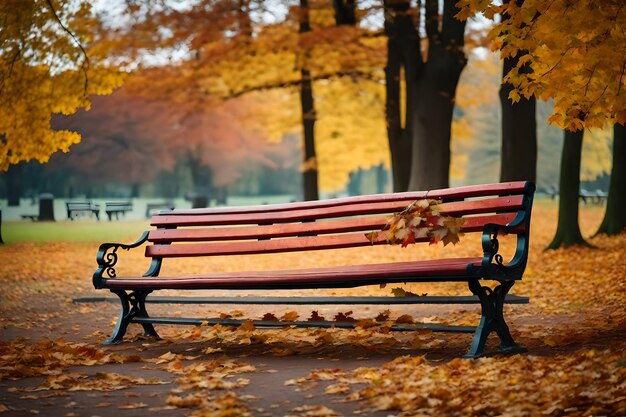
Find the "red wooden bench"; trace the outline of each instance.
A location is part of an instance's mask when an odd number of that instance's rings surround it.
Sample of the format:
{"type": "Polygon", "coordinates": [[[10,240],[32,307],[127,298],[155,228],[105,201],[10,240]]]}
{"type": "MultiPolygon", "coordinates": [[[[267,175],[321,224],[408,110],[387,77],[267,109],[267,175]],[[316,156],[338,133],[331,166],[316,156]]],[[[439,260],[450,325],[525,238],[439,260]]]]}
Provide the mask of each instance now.
{"type": "MultiPolygon", "coordinates": [[[[203,322],[237,325],[242,321],[232,320],[149,317],[145,304],[152,299],[158,302],[318,304],[480,303],[482,310],[479,326],[472,326],[396,325],[391,330],[407,330],[426,327],[434,330],[474,332],[474,338],[467,357],[482,356],[487,336],[495,331],[501,340],[500,350],[507,352],[524,351],[514,341],[504,320],[503,307],[504,302],[523,303],[529,301],[526,297],[506,296],[516,280],[521,279],[527,262],[529,229],[534,185],[528,182],[511,182],[502,184],[479,185],[421,192],[395,193],[261,206],[176,210],[166,211],[152,217],[151,224],[156,229],[145,232],[138,241],[132,244],[103,243],[97,254],[98,267],[93,277],[94,288],[110,290],[121,299],[122,309],[112,336],[105,343],[121,342],[129,323],[142,324],[146,335],[158,337],[152,324],[199,324],[203,322]],[[442,200],[441,214],[466,218],[462,230],[466,234],[475,232],[481,234],[483,253],[471,258],[449,258],[417,261],[269,271],[212,272],[196,276],[158,276],[165,258],[209,256],[232,256],[252,254],[320,250],[386,244],[385,233],[379,233],[374,243],[365,236],[366,232],[380,230],[386,223],[389,215],[401,211],[415,199],[429,198],[442,200]],[[224,297],[177,299],[162,297],[146,297],[153,291],[164,289],[189,290],[261,290],[335,288],[410,282],[443,282],[467,282],[474,296],[450,297],[224,297]],[[114,269],[118,258],[118,250],[138,247],[146,242],[145,255],[153,260],[143,277],[117,277],[114,269]],[[517,247],[512,258],[506,263],[498,252],[498,237],[500,233],[517,234],[517,247]],[[500,282],[494,289],[481,285],[481,278],[500,282]]],[[[324,322],[293,322],[298,326],[328,326],[349,327],[352,323],[324,322]]],[[[257,326],[285,326],[286,322],[254,321],[257,326]]]]}

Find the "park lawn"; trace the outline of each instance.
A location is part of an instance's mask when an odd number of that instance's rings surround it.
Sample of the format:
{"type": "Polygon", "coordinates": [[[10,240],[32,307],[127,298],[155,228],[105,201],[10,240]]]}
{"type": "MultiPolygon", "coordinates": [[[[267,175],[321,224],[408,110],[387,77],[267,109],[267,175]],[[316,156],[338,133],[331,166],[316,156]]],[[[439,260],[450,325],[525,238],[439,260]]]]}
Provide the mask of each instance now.
{"type": "MultiPolygon", "coordinates": [[[[626,415],[626,260],[626,234],[589,239],[598,249],[578,247],[544,252],[555,231],[557,214],[554,202],[540,199],[534,208],[531,230],[531,251],[525,277],[512,291],[532,298],[529,305],[507,307],[507,318],[517,341],[529,349],[529,354],[464,361],[457,358],[468,348],[469,335],[412,334],[390,333],[366,326],[352,331],[308,329],[258,330],[246,325],[236,330],[216,326],[196,328],[157,326],[164,342],[148,342],[138,337],[139,326],[132,326],[136,341],[117,347],[101,348],[100,343],[111,331],[119,307],[114,304],[71,304],[71,298],[83,295],[107,296],[108,292],[92,290],[90,281],[98,243],[114,237],[135,239],[146,223],[80,221],[36,226],[56,228],[45,233],[50,241],[19,241],[0,247],[0,327],[0,380],[17,379],[0,386],[0,417],[3,410],[17,412],[24,398],[44,398],[62,408],[64,404],[88,401],[73,389],[80,387],[84,392],[103,391],[114,398],[104,402],[97,415],[128,415],[125,410],[148,408],[165,415],[305,415],[332,416],[359,411],[362,415],[443,416],[557,416],[626,415]],[[305,396],[306,406],[267,404],[263,398],[276,396],[266,389],[268,376],[284,397],[305,396]],[[161,371],[161,379],[149,379],[145,369],[161,371]],[[254,412],[259,403],[274,410],[266,414],[254,412]],[[136,385],[146,385],[154,395],[137,389],[136,385]],[[54,238],[64,233],[69,241],[54,238]],[[72,372],[78,365],[84,374],[72,372]]],[[[380,246],[327,252],[264,255],[185,260],[165,263],[163,274],[200,273],[209,270],[268,269],[322,265],[369,263],[446,256],[463,256],[481,249],[475,235],[464,237],[456,247],[417,245],[406,248],[380,246]]],[[[292,308],[217,306],[207,315],[258,318],[269,312],[279,317],[293,313],[305,320],[312,311],[292,308]]],[[[426,311],[425,319],[464,324],[477,321],[476,309],[426,311]]],[[[140,274],[149,265],[140,249],[122,253],[118,274],[140,274]]],[[[602,219],[603,207],[582,206],[580,223],[584,236],[592,236],[602,219]]],[[[468,293],[463,285],[435,283],[405,286],[415,293],[468,293]]],[[[342,294],[389,294],[391,288],[370,287],[332,291],[342,294]]],[[[409,308],[390,311],[392,322],[407,314],[419,321],[425,311],[409,308]]],[[[370,319],[382,312],[348,305],[357,319],[370,319]]],[[[172,307],[167,313],[207,313],[195,307],[172,307]]],[[[32,409],[45,413],[43,405],[28,405],[32,409]]]]}
{"type": "Polygon", "coordinates": [[[127,221],[119,221],[69,220],[52,222],[12,221],[2,223],[2,236],[5,243],[10,244],[21,242],[121,242],[133,242],[145,230],[149,229],[149,220],[127,221]]]}

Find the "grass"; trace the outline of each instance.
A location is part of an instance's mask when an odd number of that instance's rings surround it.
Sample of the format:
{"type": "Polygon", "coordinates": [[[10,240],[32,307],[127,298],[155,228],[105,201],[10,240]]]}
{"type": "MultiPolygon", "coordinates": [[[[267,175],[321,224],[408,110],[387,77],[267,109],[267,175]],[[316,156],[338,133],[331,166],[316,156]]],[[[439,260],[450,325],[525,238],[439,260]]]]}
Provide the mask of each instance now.
{"type": "Polygon", "coordinates": [[[127,221],[113,221],[115,222],[83,220],[66,221],[48,222],[14,221],[2,223],[2,237],[6,245],[21,242],[56,242],[60,241],[87,242],[112,242],[131,243],[137,239],[143,231],[149,229],[149,220],[127,221]]]}

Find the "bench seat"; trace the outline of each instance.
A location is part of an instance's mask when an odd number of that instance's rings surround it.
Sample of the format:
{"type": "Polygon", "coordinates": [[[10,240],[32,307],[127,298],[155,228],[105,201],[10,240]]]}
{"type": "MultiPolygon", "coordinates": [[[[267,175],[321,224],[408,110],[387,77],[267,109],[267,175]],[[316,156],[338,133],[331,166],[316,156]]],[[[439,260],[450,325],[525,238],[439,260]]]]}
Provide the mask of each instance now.
{"type": "Polygon", "coordinates": [[[111,289],[143,288],[158,289],[264,289],[327,288],[351,287],[403,282],[438,281],[449,281],[453,280],[464,281],[477,276],[476,270],[480,267],[482,258],[453,258],[447,259],[379,264],[326,267],[321,268],[265,271],[229,272],[190,276],[169,277],[163,276],[156,279],[148,277],[134,278],[118,278],[106,280],[104,286],[111,289]]]}

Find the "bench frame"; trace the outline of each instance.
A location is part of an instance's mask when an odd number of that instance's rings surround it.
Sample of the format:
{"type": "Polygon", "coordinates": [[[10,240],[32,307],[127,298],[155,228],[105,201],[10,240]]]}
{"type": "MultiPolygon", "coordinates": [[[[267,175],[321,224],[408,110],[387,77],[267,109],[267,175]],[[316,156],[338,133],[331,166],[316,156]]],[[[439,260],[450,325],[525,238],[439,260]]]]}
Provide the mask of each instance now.
{"type": "Polygon", "coordinates": [[[98,203],[94,203],[90,201],[68,201],[66,203],[67,215],[68,219],[73,220],[75,219],[74,213],[89,213],[95,216],[98,221],[100,220],[99,214],[100,212],[100,206],[98,203]]]}
{"type": "MultiPolygon", "coordinates": [[[[481,317],[478,326],[470,328],[474,335],[469,351],[464,358],[474,358],[483,356],[487,337],[494,331],[500,339],[499,351],[506,353],[518,353],[527,351],[514,341],[504,317],[503,308],[505,303],[511,300],[506,297],[516,280],[521,280],[527,263],[529,247],[530,218],[535,185],[527,181],[524,185],[523,210],[519,210],[513,220],[505,225],[488,223],[484,225],[481,239],[483,254],[480,266],[468,265],[467,274],[456,277],[447,277],[443,281],[465,281],[477,301],[481,306],[481,317]],[[498,235],[514,232],[517,236],[517,244],[515,252],[511,260],[505,264],[499,250],[498,235]],[[493,289],[480,283],[481,278],[499,282],[493,289]]],[[[129,324],[134,322],[142,325],[145,336],[159,338],[153,323],[184,324],[199,324],[206,321],[198,319],[184,319],[150,318],[146,308],[146,298],[155,289],[132,287],[121,289],[108,288],[119,297],[122,309],[112,335],[104,344],[121,342],[129,324]]],[[[137,241],[131,244],[107,243],[100,245],[97,256],[98,267],[93,276],[93,284],[96,289],[107,288],[106,281],[116,278],[115,266],[118,260],[118,249],[129,250],[140,246],[149,240],[149,232],[145,231],[137,241]]],[[[258,327],[272,327],[290,325],[302,327],[330,327],[351,327],[334,321],[330,324],[305,322],[279,323],[256,321],[258,327]]],[[[164,258],[154,256],[144,277],[158,277],[164,258]]],[[[401,279],[392,282],[417,282],[440,281],[432,277],[421,277],[417,279],[401,279]]],[[[414,300],[407,300],[407,304],[414,303],[431,302],[433,297],[414,297],[414,300]]],[[[236,325],[242,322],[230,320],[212,320],[210,324],[236,325]]],[[[336,285],[326,283],[315,288],[336,288],[355,285],[348,285],[344,282],[336,285]]],[[[456,329],[432,328],[436,331],[469,331],[463,326],[456,326],[456,329]]],[[[409,330],[423,328],[419,326],[396,326],[390,330],[409,330]]],[[[261,286],[257,285],[253,289],[277,289],[276,285],[261,286]]],[[[456,304],[455,297],[448,297],[447,304],[456,304]]],[[[376,300],[373,304],[396,304],[381,300],[376,300]]],[[[457,297],[460,301],[467,304],[467,297],[457,297]]],[[[343,304],[340,296],[337,301],[331,304],[343,304]]],[[[258,304],[273,303],[266,300],[258,304]]],[[[212,303],[209,298],[205,303],[212,303]]],[[[518,300],[512,302],[525,302],[518,300]]]]}
{"type": "Polygon", "coordinates": [[[118,201],[114,202],[105,202],[105,211],[107,215],[109,221],[112,221],[113,215],[115,215],[116,220],[119,220],[119,214],[125,215],[127,211],[128,212],[133,210],[133,205],[132,201],[118,201]]]}

